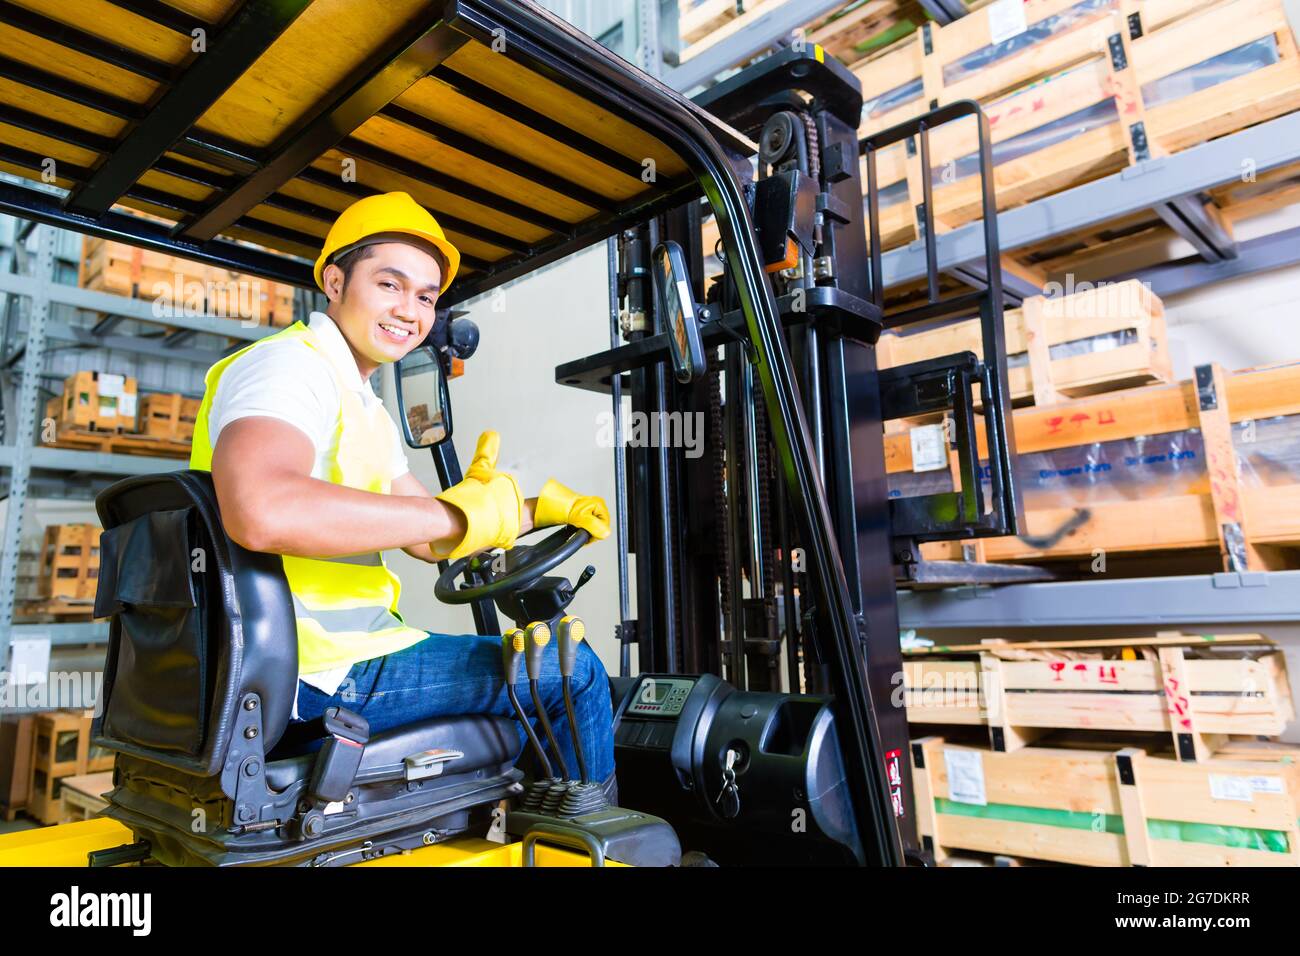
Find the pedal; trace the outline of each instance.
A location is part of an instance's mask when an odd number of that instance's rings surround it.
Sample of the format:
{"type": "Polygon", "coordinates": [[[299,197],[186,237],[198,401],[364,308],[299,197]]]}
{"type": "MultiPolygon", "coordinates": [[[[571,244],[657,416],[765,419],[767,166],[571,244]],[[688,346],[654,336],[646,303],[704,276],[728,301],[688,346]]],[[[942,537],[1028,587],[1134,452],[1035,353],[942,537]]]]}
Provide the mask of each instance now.
{"type": "Polygon", "coordinates": [[[506,828],[510,835],[520,838],[523,843],[524,866],[535,866],[535,847],[538,842],[561,846],[589,855],[593,866],[603,866],[607,860],[635,866],[678,866],[681,858],[680,842],[672,828],[664,819],[637,811],[608,806],[597,811],[571,818],[562,818],[526,812],[513,812],[507,815],[506,828]]]}

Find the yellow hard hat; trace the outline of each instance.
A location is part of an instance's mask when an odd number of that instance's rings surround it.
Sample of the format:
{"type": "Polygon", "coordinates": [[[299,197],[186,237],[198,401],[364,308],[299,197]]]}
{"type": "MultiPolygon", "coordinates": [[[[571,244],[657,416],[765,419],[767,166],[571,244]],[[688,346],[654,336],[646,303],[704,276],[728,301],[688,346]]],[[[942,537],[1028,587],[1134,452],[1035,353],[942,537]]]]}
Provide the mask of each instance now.
{"type": "Polygon", "coordinates": [[[406,192],[391,192],[369,196],[357,201],[342,212],[331,226],[314,268],[315,282],[323,290],[323,270],[337,255],[366,244],[381,242],[418,240],[414,245],[431,245],[442,253],[447,263],[446,274],[441,277],[441,290],[446,291],[458,270],[461,253],[446,237],[438,221],[406,192]]]}

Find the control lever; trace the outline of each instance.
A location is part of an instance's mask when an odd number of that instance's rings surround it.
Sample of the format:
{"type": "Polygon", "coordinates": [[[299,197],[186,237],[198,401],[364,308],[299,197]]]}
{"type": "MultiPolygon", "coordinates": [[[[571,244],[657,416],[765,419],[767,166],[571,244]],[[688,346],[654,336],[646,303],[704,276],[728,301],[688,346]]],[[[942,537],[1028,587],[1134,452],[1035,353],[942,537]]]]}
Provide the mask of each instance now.
{"type": "Polygon", "coordinates": [[[514,688],[519,676],[519,662],[525,651],[526,641],[523,630],[515,628],[503,633],[502,642],[503,668],[508,696],[517,718],[525,732],[545,778],[552,778],[554,774],[543,748],[527,718],[514,688]]]}
{"type": "Polygon", "coordinates": [[[572,594],[575,595],[585,584],[589,582],[596,572],[596,566],[588,565],[584,570],[575,584],[572,589],[572,594]]]}
{"type": "Polygon", "coordinates": [[[562,780],[570,780],[569,770],[556,741],[548,715],[541,699],[539,684],[542,658],[544,649],[550,642],[551,633],[547,624],[543,622],[534,622],[525,629],[526,650],[525,661],[529,679],[530,691],[538,719],[550,747],[560,768],[562,780]]]}
{"type": "Polygon", "coordinates": [[[562,681],[562,689],[569,728],[579,769],[580,780],[570,784],[557,809],[560,816],[568,818],[580,817],[606,809],[609,803],[601,784],[592,782],[585,760],[572,696],[571,681],[579,648],[585,637],[585,623],[577,617],[565,616],[559,621],[556,632],[558,657],[562,681]]]}
{"type": "MultiPolygon", "coordinates": [[[[557,648],[561,673],[564,702],[581,781],[585,785],[591,782],[588,774],[575,715],[571,689],[571,679],[575,669],[578,649],[585,637],[585,624],[580,618],[565,616],[560,621],[557,628],[557,648]]],[[[589,575],[585,571],[583,577],[579,582],[579,587],[589,575]]],[[[589,567],[587,571],[594,573],[594,568],[589,567]]]]}

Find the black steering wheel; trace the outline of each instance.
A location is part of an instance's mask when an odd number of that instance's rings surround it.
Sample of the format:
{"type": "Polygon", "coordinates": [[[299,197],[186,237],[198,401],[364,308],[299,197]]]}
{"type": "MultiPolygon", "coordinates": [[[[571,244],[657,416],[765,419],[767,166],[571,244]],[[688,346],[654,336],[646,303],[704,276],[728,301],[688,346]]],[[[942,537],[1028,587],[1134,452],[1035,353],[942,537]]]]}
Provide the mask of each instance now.
{"type": "MultiPolygon", "coordinates": [[[[434,590],[437,600],[452,605],[462,605],[527,587],[574,554],[591,539],[590,532],[567,524],[534,545],[517,545],[504,553],[505,570],[498,573],[493,570],[494,559],[491,554],[472,555],[453,562],[438,578],[434,590]],[[482,584],[466,587],[457,582],[468,569],[486,580],[482,584]]],[[[533,529],[525,534],[531,534],[540,529],[533,529]]]]}

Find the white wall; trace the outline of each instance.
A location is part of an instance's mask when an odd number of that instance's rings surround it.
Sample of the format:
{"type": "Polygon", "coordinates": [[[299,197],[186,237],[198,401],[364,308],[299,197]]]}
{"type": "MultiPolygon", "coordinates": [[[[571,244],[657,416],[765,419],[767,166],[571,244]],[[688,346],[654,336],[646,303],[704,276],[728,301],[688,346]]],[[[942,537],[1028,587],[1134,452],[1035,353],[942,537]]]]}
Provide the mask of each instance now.
{"type": "MultiPolygon", "coordinates": [[[[1164,297],[1170,350],[1176,379],[1192,378],[1195,366],[1213,361],[1230,370],[1300,361],[1300,337],[1294,333],[1300,314],[1300,266],[1293,266],[1200,287],[1182,294],[1164,297]]],[[[1140,244],[1090,264],[1075,280],[1138,271],[1146,266],[1196,255],[1194,249],[1182,239],[1140,244]]],[[[1239,242],[1300,227],[1300,203],[1237,223],[1233,234],[1239,242]]]]}
{"type": "MultiPolygon", "coordinates": [[[[601,495],[614,509],[614,449],[598,445],[601,414],[612,410],[608,396],[555,384],[555,365],[609,348],[609,319],[604,242],[533,276],[468,304],[467,309],[481,331],[481,347],[466,364],[465,375],[450,382],[455,446],[463,468],[468,467],[480,432],[493,428],[502,435],[498,468],[514,474],[526,496],[535,496],[548,478],[555,478],[580,493],[601,495]]],[[[587,564],[595,565],[598,573],[579,593],[570,610],[586,622],[589,640],[611,673],[617,673],[618,652],[613,630],[618,620],[616,552],[612,537],[589,545],[557,570],[574,582],[587,564]]],[[[403,579],[402,612],[411,625],[452,633],[474,633],[471,610],[441,605],[432,594],[437,569],[397,552],[386,557],[403,579]]],[[[432,491],[439,487],[431,458],[426,452],[407,449],[413,472],[432,491]]],[[[395,418],[398,413],[391,375],[385,375],[383,397],[395,418]]]]}
{"type": "Polygon", "coordinates": [[[1180,380],[1192,377],[1196,365],[1213,361],[1230,370],[1300,361],[1300,266],[1293,266],[1200,288],[1165,300],[1168,331],[1175,376],[1180,380]]]}

